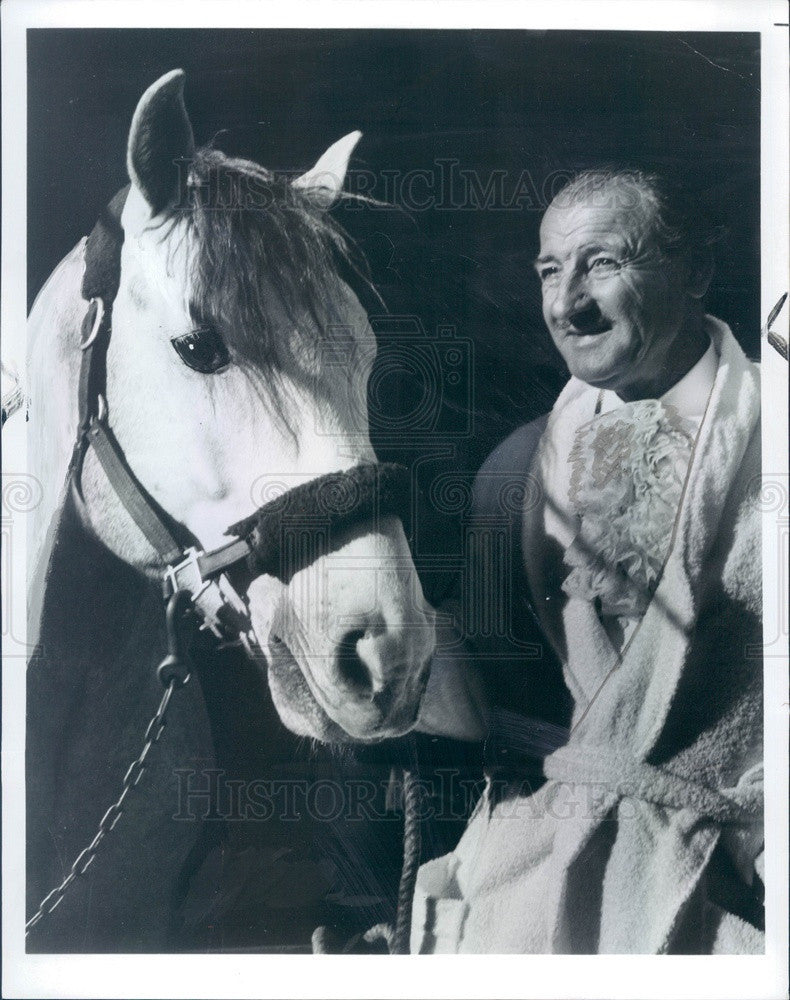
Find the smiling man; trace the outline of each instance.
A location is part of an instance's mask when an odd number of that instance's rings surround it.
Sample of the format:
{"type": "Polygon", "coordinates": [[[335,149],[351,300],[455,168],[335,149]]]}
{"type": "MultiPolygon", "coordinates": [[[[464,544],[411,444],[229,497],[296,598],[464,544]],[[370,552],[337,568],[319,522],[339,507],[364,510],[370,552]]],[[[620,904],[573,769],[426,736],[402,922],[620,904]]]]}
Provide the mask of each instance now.
{"type": "Polygon", "coordinates": [[[760,482],[759,379],[727,326],[704,311],[716,232],[686,198],[658,177],[633,170],[582,173],[560,192],[543,216],[536,268],[541,282],[544,320],[572,376],[549,415],[520,428],[491,455],[476,478],[475,509],[480,528],[507,518],[513,483],[522,486],[525,503],[509,522],[517,618],[537,623],[515,669],[511,633],[501,642],[466,635],[493,692],[489,746],[492,771],[482,800],[455,852],[422,866],[416,887],[412,951],[665,953],[758,952],[763,949],[762,877],[761,538],[756,496],[760,482]],[[520,754],[522,774],[511,765],[520,754]]]}
{"type": "Polygon", "coordinates": [[[543,314],[550,332],[572,375],[594,387],[613,390],[624,400],[659,397],[689,371],[711,344],[704,327],[701,303],[712,274],[706,243],[714,233],[678,234],[672,247],[660,238],[662,191],[656,178],[651,182],[630,174],[612,176],[604,186],[603,175],[584,174],[549,206],[541,227],[541,252],[535,264],[543,289],[543,314]]]}

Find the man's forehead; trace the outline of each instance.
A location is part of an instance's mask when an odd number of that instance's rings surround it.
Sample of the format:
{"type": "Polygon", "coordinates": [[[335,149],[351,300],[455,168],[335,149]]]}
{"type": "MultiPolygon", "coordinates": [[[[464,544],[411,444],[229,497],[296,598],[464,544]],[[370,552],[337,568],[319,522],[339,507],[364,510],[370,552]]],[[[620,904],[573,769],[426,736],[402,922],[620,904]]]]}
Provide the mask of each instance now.
{"type": "Polygon", "coordinates": [[[601,189],[576,198],[571,202],[562,199],[562,193],[550,204],[544,215],[540,229],[541,247],[542,253],[549,249],[570,249],[589,242],[604,242],[641,241],[653,235],[652,213],[642,196],[625,200],[612,190],[601,189]]]}

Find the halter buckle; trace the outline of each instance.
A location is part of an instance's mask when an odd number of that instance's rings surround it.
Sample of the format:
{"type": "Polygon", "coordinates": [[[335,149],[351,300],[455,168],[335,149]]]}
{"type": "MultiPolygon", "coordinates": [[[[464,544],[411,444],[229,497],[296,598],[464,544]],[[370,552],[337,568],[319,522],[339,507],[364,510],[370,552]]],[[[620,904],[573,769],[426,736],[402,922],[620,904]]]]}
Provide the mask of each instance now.
{"type": "Polygon", "coordinates": [[[104,302],[101,297],[95,297],[90,300],[90,303],[97,303],[97,307],[92,328],[88,336],[80,345],[80,350],[84,351],[93,345],[97,338],[101,328],[104,318],[105,311],[104,302]]]}
{"type": "Polygon", "coordinates": [[[203,620],[201,630],[209,630],[220,640],[241,640],[246,649],[251,643],[252,628],[247,606],[223,572],[215,578],[204,579],[200,570],[199,559],[204,553],[193,546],[183,551],[184,558],[180,563],[168,566],[164,575],[165,595],[169,596],[179,590],[186,590],[190,592],[195,607],[203,620]]]}

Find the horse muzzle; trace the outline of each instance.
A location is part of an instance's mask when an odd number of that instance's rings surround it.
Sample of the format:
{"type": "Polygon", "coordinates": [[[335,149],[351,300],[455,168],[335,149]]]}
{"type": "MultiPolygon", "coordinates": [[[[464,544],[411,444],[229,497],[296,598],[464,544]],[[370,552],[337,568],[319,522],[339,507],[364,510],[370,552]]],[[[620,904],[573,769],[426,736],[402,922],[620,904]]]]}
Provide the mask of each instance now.
{"type": "Polygon", "coordinates": [[[344,740],[373,741],[401,736],[414,727],[427,683],[434,642],[433,628],[426,622],[425,626],[395,629],[368,626],[346,630],[332,648],[321,652],[297,650],[273,632],[268,641],[269,679],[275,701],[285,702],[286,711],[279,711],[289,728],[307,729],[311,735],[324,740],[327,732],[317,731],[324,716],[344,733],[344,740]],[[293,711],[299,707],[302,724],[294,724],[293,711]]]}

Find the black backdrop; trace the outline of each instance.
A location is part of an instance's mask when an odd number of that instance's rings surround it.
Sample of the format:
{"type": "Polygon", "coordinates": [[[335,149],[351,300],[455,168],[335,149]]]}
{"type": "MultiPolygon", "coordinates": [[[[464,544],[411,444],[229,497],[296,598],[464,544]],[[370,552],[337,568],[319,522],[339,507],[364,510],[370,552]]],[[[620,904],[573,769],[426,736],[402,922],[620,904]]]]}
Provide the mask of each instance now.
{"type": "MultiPolygon", "coordinates": [[[[547,178],[556,173],[605,162],[655,167],[681,176],[727,223],[731,236],[711,298],[712,310],[724,316],[751,352],[757,348],[759,212],[759,35],[732,33],[316,30],[38,30],[28,31],[29,301],[63,254],[91,227],[100,208],[124,181],[124,149],[130,117],[143,90],[161,74],[179,65],[187,71],[186,99],[199,143],[215,136],[221,149],[280,168],[307,167],[334,138],[359,127],[365,133],[353,165],[376,174],[375,196],[392,194],[382,171],[399,172],[394,188],[412,207],[413,226],[377,216],[367,227],[395,240],[396,246],[370,256],[382,258],[389,293],[420,288],[419,314],[459,325],[461,334],[528,358],[542,336],[535,281],[526,265],[533,255],[547,178]],[[475,171],[483,188],[495,170],[505,171],[504,192],[513,196],[519,175],[528,170],[538,198],[523,197],[518,205],[449,207],[458,190],[422,210],[427,182],[403,182],[409,171],[428,171],[436,193],[441,160],[455,159],[459,169],[475,171]]],[[[359,230],[358,213],[346,212],[342,221],[359,230]]]]}

